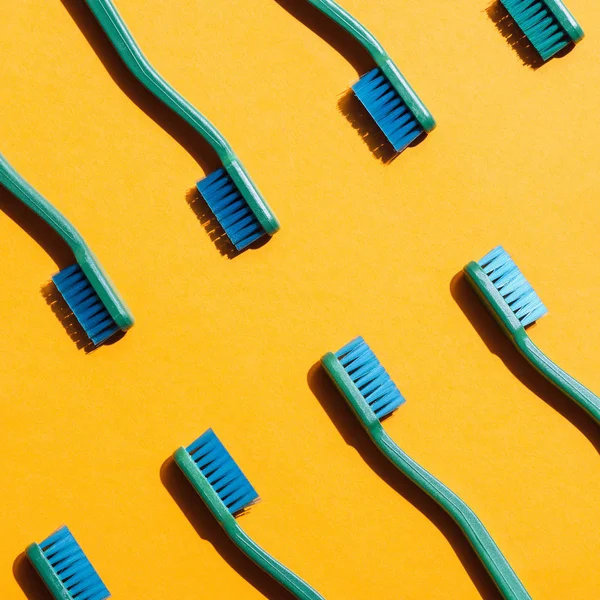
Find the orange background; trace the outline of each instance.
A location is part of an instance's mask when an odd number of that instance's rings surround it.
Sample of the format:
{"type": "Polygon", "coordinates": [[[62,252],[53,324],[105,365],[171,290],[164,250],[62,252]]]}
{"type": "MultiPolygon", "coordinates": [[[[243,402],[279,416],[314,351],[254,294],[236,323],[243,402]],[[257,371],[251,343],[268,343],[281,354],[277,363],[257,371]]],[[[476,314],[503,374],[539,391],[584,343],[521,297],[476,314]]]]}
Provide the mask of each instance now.
{"type": "Polygon", "coordinates": [[[138,324],[121,340],[88,355],[73,343],[39,291],[65,259],[42,229],[28,234],[14,200],[2,193],[0,223],[3,244],[0,349],[2,534],[0,538],[0,592],[7,600],[48,598],[19,553],[66,522],[116,599],[290,598],[234,550],[187,484],[166,461],[173,451],[212,426],[264,499],[240,523],[255,539],[329,599],[493,599],[499,597],[451,522],[378,456],[315,362],[359,333],[365,337],[409,401],[385,426],[407,452],[464,498],[481,517],[534,599],[599,598],[600,431],[521,360],[457,273],[500,242],[510,252],[551,311],[530,333],[541,348],[592,390],[600,390],[597,339],[600,332],[598,246],[600,35],[600,14],[594,1],[569,0],[568,5],[589,35],[574,51],[535,70],[525,65],[498,30],[482,2],[413,2],[344,0],[344,5],[375,33],[437,119],[438,130],[389,165],[376,158],[338,107],[342,95],[366,67],[363,54],[299,0],[116,0],[116,4],[146,54],[164,76],[218,126],[232,144],[281,221],[282,231],[265,245],[230,260],[217,249],[189,206],[194,182],[215,166],[197,137],[146,96],[122,68],[80,0],[6,0],[0,23],[1,153],[78,227],[134,312],[138,324]]]}

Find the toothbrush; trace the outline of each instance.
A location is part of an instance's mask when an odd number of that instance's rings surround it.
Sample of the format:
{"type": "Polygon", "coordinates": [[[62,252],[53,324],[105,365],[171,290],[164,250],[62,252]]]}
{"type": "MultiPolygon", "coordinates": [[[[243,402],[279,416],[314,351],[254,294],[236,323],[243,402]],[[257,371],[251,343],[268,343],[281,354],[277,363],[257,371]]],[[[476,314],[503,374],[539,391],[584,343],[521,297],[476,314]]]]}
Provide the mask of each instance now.
{"type": "Polygon", "coordinates": [[[174,454],[174,460],[213,515],[236,546],[252,561],[261,568],[299,600],[324,600],[322,596],[296,575],[272,557],[247,535],[237,522],[235,517],[259,499],[258,494],[213,431],[209,429],[187,448],[181,447],[174,454]]]}
{"type": "Polygon", "coordinates": [[[67,527],[63,526],[39,544],[31,544],[26,551],[28,558],[55,600],[104,600],[110,597],[110,593],[87,557],[67,527]]]}
{"type": "Polygon", "coordinates": [[[546,61],[569,44],[579,42],[584,36],[584,31],[566,7],[561,0],[500,0],[506,9],[544,61],[546,61]]]}
{"type": "Polygon", "coordinates": [[[146,89],[168,108],[185,121],[210,144],[218,156],[223,166],[197,183],[198,190],[237,251],[241,251],[265,234],[272,236],[279,228],[279,223],[229,144],[218,130],[193,106],[170,85],[162,77],[147,60],[111,0],[84,0],[129,71],[146,89]]]}
{"type": "Polygon", "coordinates": [[[568,397],[575,402],[594,419],[600,425],[600,399],[550,360],[534,343],[526,332],[526,327],[545,315],[547,309],[517,266],[502,246],[498,246],[479,261],[470,263],[463,268],[468,281],[518,350],[533,367],[568,397]]]}
{"type": "Polygon", "coordinates": [[[335,353],[328,353],[322,357],[321,362],[328,375],[350,406],[369,436],[385,457],[407,477],[435,501],[455,522],[464,534],[490,575],[498,589],[506,600],[531,600],[530,596],[482,523],[470,507],[453,492],[405,453],[390,437],[381,424],[381,420],[388,416],[406,401],[393,381],[362,337],[358,337],[335,353]]]}
{"type": "Polygon", "coordinates": [[[377,67],[363,75],[352,87],[355,94],[398,154],[422,134],[431,132],[435,127],[435,120],[378,41],[364,26],[333,0],[307,0],[316,8],[323,13],[347,32],[363,46],[374,60],[377,67]]]}
{"type": "Polygon", "coordinates": [[[0,153],[0,183],[18,199],[42,219],[63,239],[73,252],[76,263],[67,267],[52,277],[53,282],[87,335],[96,347],[120,331],[126,331],[134,324],[133,317],[99,263],[77,230],[65,219],[66,218],[20,176],[0,153]]]}

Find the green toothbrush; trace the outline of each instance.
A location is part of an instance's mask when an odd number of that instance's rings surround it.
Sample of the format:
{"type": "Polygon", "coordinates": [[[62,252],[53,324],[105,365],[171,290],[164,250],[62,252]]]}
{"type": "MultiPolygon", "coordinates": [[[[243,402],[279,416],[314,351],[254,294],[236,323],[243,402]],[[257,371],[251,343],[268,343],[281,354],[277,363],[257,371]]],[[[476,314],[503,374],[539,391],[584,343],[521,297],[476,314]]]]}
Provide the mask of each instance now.
{"type": "Polygon", "coordinates": [[[351,88],[391,144],[396,152],[400,152],[424,133],[430,133],[436,126],[435,120],[388,54],[374,36],[355,18],[333,0],[307,0],[316,8],[345,30],[367,50],[377,67],[364,75],[351,88]]]}
{"type": "Polygon", "coordinates": [[[0,183],[10,192],[44,221],[63,239],[73,252],[76,263],[62,270],[51,278],[87,335],[95,346],[102,344],[120,330],[125,331],[134,324],[133,317],[99,263],[78,231],[67,221],[65,217],[20,176],[0,153],[0,183]]]}
{"type": "Polygon", "coordinates": [[[218,156],[223,166],[197,183],[197,188],[227,236],[238,251],[243,250],[265,234],[271,236],[279,230],[279,223],[231,147],[221,133],[191,104],[180,94],[157,72],[144,55],[111,0],[84,0],[128,70],[146,89],[168,108],[187,123],[210,144],[218,156]]]}
{"type": "Polygon", "coordinates": [[[371,439],[384,456],[400,471],[436,502],[454,521],[462,531],[488,572],[498,589],[506,600],[531,600],[531,597],[482,523],[470,507],[452,491],[404,452],[390,437],[381,424],[381,420],[397,409],[405,400],[393,381],[370,348],[362,338],[358,337],[335,353],[328,353],[322,357],[321,362],[328,375],[350,406],[371,439]]]}
{"type": "Polygon", "coordinates": [[[297,598],[301,600],[324,600],[322,596],[285,566],[271,556],[249,537],[237,522],[235,517],[259,499],[258,495],[242,471],[213,431],[209,429],[186,448],[181,447],[173,454],[175,462],[234,544],[251,560],[297,598]]]}
{"type": "Polygon", "coordinates": [[[591,416],[600,425],[600,399],[554,363],[537,347],[526,332],[526,327],[546,314],[547,309],[509,255],[502,247],[498,246],[478,262],[471,262],[463,268],[467,279],[506,334],[526,360],[547,379],[591,416]]]}

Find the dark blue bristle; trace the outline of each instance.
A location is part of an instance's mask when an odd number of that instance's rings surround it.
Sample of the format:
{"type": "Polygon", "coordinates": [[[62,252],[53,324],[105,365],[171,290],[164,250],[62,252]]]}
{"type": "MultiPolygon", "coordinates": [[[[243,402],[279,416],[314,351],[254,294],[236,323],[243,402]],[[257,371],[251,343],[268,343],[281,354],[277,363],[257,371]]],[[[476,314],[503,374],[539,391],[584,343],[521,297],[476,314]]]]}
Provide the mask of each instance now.
{"type": "Polygon", "coordinates": [[[571,39],[552,12],[543,0],[501,0],[508,12],[543,59],[547,60],[570,43],[571,39]]]}
{"type": "Polygon", "coordinates": [[[512,259],[502,246],[498,246],[477,262],[524,327],[536,321],[547,313],[547,309],[530,284],[526,279],[512,259]]]}
{"type": "Polygon", "coordinates": [[[362,337],[358,337],[334,354],[335,355],[377,417],[380,420],[394,411],[406,401],[382,365],[362,337]]]}
{"type": "Polygon", "coordinates": [[[52,277],[53,282],[89,338],[96,346],[105,341],[120,330],[79,265],[75,264],[64,269],[52,277]]]}
{"type": "Polygon", "coordinates": [[[423,133],[424,129],[386,77],[378,67],[359,78],[358,82],[354,84],[352,88],[357,97],[361,102],[397,152],[401,152],[419,136],[423,133]]]}
{"type": "Polygon", "coordinates": [[[220,168],[197,183],[197,188],[229,239],[239,252],[266,233],[235,184],[224,168],[220,168]]]}
{"type": "Polygon", "coordinates": [[[209,429],[190,445],[186,449],[200,470],[232,515],[246,508],[256,501],[259,497],[257,493],[213,431],[209,429]]]}
{"type": "Polygon", "coordinates": [[[110,593],[87,557],[67,527],[63,527],[50,536],[39,545],[44,555],[62,584],[68,591],[72,600],[104,600],[110,597],[110,593]]]}

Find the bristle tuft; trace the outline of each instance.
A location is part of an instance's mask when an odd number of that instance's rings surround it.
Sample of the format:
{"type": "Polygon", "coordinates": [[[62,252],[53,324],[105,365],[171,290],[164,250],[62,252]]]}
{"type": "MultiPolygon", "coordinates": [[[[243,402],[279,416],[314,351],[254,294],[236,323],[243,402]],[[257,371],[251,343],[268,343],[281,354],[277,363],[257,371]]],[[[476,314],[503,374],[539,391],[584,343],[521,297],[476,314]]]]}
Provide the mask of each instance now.
{"type": "Polygon", "coordinates": [[[377,417],[380,420],[392,413],[406,401],[399,390],[377,358],[362,337],[358,337],[334,354],[337,358],[377,417]]]}
{"type": "Polygon", "coordinates": [[[524,327],[536,321],[547,313],[547,309],[517,266],[502,246],[498,246],[479,261],[479,265],[488,277],[524,327]]]}
{"type": "Polygon", "coordinates": [[[259,496],[229,453],[213,431],[209,429],[190,445],[186,449],[200,470],[231,514],[235,514],[245,509],[258,500],[259,496]]]}
{"type": "Polygon", "coordinates": [[[571,39],[558,20],[543,0],[500,0],[508,12],[542,58],[545,61],[567,46],[571,39]]]}
{"type": "Polygon", "coordinates": [[[74,264],[62,270],[51,278],[83,329],[94,345],[98,346],[120,330],[103,303],[101,299],[78,264],[74,264]]]}
{"type": "Polygon", "coordinates": [[[239,252],[243,250],[266,233],[235,184],[224,168],[220,168],[197,183],[198,190],[231,242],[239,252]]]}
{"type": "Polygon", "coordinates": [[[44,555],[58,578],[69,594],[70,600],[104,600],[110,597],[110,593],[87,557],[67,527],[63,527],[50,536],[39,545],[44,555]]]}
{"type": "Polygon", "coordinates": [[[361,77],[358,82],[354,84],[352,88],[358,99],[362,103],[373,119],[397,152],[401,152],[418,137],[424,132],[423,128],[387,78],[380,69],[376,68],[361,77]]]}

